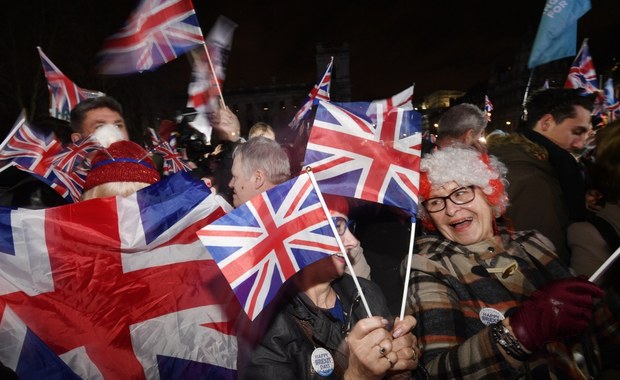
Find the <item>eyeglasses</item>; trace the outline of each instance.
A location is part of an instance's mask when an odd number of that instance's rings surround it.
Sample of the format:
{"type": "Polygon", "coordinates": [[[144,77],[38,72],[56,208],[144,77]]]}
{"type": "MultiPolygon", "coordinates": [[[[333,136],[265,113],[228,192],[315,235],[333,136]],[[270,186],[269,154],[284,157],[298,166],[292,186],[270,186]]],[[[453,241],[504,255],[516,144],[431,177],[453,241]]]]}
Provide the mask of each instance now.
{"type": "Polygon", "coordinates": [[[355,232],[356,222],[353,220],[348,220],[342,217],[332,217],[332,219],[336,227],[336,229],[339,235],[343,236],[346,232],[348,228],[353,234],[355,232]]]}
{"type": "Polygon", "coordinates": [[[453,191],[448,195],[443,197],[433,197],[425,200],[421,203],[429,213],[435,213],[444,210],[446,207],[446,200],[449,199],[453,203],[457,205],[461,205],[469,203],[475,199],[475,186],[471,186],[458,188],[453,191]]]}

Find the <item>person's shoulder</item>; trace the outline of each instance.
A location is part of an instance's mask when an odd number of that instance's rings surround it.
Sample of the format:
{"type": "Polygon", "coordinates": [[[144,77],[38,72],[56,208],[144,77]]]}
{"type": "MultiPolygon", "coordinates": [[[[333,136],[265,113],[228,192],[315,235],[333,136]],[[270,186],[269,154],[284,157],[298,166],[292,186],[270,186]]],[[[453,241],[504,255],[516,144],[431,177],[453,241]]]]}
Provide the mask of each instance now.
{"type": "Polygon", "coordinates": [[[489,154],[496,155],[501,161],[510,161],[520,159],[532,159],[542,161],[546,161],[548,158],[548,152],[544,147],[528,139],[520,133],[512,133],[495,137],[487,145],[489,154]]]}

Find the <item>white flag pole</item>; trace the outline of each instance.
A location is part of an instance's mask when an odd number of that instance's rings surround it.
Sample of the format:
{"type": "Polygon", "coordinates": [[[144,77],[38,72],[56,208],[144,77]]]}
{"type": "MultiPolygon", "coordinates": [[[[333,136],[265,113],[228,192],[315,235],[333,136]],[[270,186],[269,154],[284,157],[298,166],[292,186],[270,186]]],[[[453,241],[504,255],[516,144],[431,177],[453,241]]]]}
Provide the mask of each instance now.
{"type": "Polygon", "coordinates": [[[407,264],[405,274],[405,281],[404,285],[402,302],[400,316],[400,320],[404,319],[405,310],[407,301],[408,290],[409,286],[411,269],[411,265],[415,238],[415,234],[416,222],[412,222],[411,226],[411,230],[409,247],[407,260],[407,264]]]}
{"type": "Polygon", "coordinates": [[[612,255],[601,265],[589,279],[590,282],[597,283],[597,282],[600,278],[607,270],[611,265],[620,255],[620,247],[618,247],[612,255]]]}
{"type": "MultiPolygon", "coordinates": [[[[333,232],[335,236],[342,254],[349,269],[352,277],[362,301],[366,311],[368,317],[373,317],[368,304],[352,265],[349,259],[344,246],[331,217],[328,217],[328,221],[333,232]]],[[[325,214],[329,216],[330,214],[312,171],[311,167],[307,166],[305,169],[311,180],[314,188],[317,194],[321,204],[324,210],[325,214]]]]}

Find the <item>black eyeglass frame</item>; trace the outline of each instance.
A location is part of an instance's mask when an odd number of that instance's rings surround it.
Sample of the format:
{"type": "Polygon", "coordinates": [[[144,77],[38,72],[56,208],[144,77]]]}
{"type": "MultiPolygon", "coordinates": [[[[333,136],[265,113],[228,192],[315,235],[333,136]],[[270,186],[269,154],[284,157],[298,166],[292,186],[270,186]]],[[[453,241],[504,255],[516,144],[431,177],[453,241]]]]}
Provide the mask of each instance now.
{"type": "Polygon", "coordinates": [[[447,200],[449,199],[453,204],[457,205],[461,205],[466,204],[472,202],[475,198],[476,194],[475,190],[476,186],[471,184],[470,186],[466,186],[460,187],[454,190],[446,196],[440,197],[432,197],[425,200],[421,202],[425,209],[429,213],[436,213],[444,210],[447,206],[447,200]],[[459,201],[452,198],[454,194],[464,189],[470,189],[472,193],[471,199],[464,201],[459,201]],[[443,206],[439,209],[431,211],[428,206],[428,202],[432,201],[434,200],[442,200],[443,206]]]}

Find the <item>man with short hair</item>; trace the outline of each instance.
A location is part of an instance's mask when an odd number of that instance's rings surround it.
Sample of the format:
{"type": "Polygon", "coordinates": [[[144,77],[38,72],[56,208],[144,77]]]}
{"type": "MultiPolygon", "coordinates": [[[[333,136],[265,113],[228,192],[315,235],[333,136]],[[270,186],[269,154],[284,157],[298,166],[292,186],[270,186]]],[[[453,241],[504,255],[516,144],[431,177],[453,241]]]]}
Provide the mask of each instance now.
{"type": "Polygon", "coordinates": [[[128,134],[124,119],[122,115],[122,108],[119,102],[113,98],[108,96],[103,96],[83,100],[79,103],[71,110],[70,119],[73,132],[71,135],[71,141],[76,142],[82,138],[89,136],[97,129],[102,126],[108,124],[114,125],[121,131],[126,140],[130,140],[128,134]]]}
{"type": "Polygon", "coordinates": [[[485,129],[488,123],[488,119],[481,109],[475,105],[468,103],[464,103],[450,107],[443,115],[439,121],[437,140],[433,143],[427,140],[423,140],[423,145],[422,154],[432,153],[435,150],[454,145],[467,145],[472,146],[481,151],[486,151],[486,148],[480,142],[480,138],[484,136],[485,129]]]}
{"type": "Polygon", "coordinates": [[[233,188],[233,205],[237,207],[251,199],[257,195],[276,186],[277,185],[286,181],[291,177],[289,160],[287,154],[277,142],[268,138],[261,136],[257,136],[238,146],[233,154],[232,177],[229,183],[229,187],[233,188]]]}
{"type": "Polygon", "coordinates": [[[587,137],[592,132],[591,115],[597,94],[588,94],[579,89],[548,88],[534,92],[526,103],[527,119],[516,133],[495,138],[488,145],[489,153],[498,157],[508,167],[508,193],[511,203],[507,215],[517,231],[536,229],[552,241],[560,258],[568,265],[570,257],[566,242],[566,231],[569,223],[586,219],[585,184],[581,169],[573,154],[578,153],[584,148],[587,137]]]}

